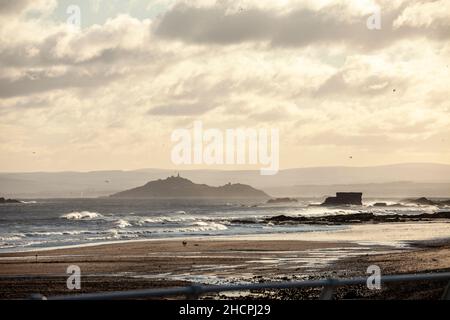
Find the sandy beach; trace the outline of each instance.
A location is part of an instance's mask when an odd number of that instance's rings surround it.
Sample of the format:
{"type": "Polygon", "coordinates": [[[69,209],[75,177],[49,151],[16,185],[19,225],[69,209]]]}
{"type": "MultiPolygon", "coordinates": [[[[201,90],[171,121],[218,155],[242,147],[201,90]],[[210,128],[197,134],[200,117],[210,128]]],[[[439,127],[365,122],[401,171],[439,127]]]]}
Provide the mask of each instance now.
{"type": "MultiPolygon", "coordinates": [[[[189,239],[185,241],[178,239],[116,243],[83,247],[55,249],[43,251],[8,253],[0,254],[0,299],[23,299],[35,293],[50,295],[73,294],[66,287],[66,270],[69,265],[78,265],[82,272],[82,289],[78,293],[179,286],[195,282],[209,284],[310,279],[330,277],[364,276],[368,266],[375,264],[381,267],[383,274],[411,273],[450,270],[450,245],[442,238],[449,226],[442,222],[442,226],[429,224],[422,225],[406,224],[401,228],[388,224],[381,226],[363,225],[332,233],[311,233],[283,235],[266,235],[258,238],[241,236],[237,238],[223,237],[189,239]],[[427,234],[427,227],[435,229],[441,240],[411,242],[410,235],[415,234],[416,239],[421,239],[418,229],[427,234]],[[378,229],[379,233],[369,232],[378,229]],[[443,227],[441,235],[438,228],[443,227]]],[[[315,290],[301,293],[292,291],[286,296],[286,292],[266,292],[267,297],[300,299],[317,297],[315,290]]],[[[434,291],[425,293],[426,298],[438,294],[443,289],[443,283],[437,288],[430,284],[434,291]]],[[[373,297],[374,293],[365,291],[360,288],[357,297],[373,297]]],[[[349,294],[341,292],[342,298],[349,294]]]]}

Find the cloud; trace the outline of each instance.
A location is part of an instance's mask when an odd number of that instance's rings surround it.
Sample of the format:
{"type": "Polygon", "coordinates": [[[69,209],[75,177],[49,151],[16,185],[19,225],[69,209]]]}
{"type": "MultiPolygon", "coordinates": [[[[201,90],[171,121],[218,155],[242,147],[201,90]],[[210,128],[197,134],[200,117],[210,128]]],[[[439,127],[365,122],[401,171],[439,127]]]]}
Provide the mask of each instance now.
{"type": "Polygon", "coordinates": [[[94,87],[106,85],[111,80],[118,77],[118,74],[110,73],[103,70],[102,72],[88,73],[75,72],[71,71],[60,74],[54,74],[44,71],[29,73],[17,79],[0,78],[0,97],[5,98],[30,95],[47,91],[71,88],[84,88],[88,89],[94,87]]]}
{"type": "Polygon", "coordinates": [[[49,11],[53,9],[56,4],[56,0],[12,0],[14,1],[8,0],[0,0],[0,15],[19,15],[25,12],[33,10],[39,12],[49,11]]]}
{"type": "MultiPolygon", "coordinates": [[[[347,16],[340,5],[331,5],[316,11],[308,8],[294,9],[288,12],[282,12],[257,8],[244,9],[231,12],[224,6],[195,7],[184,4],[179,4],[163,16],[155,29],[155,35],[164,38],[182,41],[187,43],[225,45],[237,44],[245,42],[266,42],[275,47],[303,47],[316,44],[339,44],[368,49],[380,48],[391,44],[395,41],[425,36],[430,37],[429,30],[423,25],[414,26],[404,25],[397,23],[394,29],[393,22],[399,17],[405,5],[395,8],[387,8],[381,11],[382,25],[381,30],[369,30],[365,24],[370,15],[364,14],[353,16],[349,11],[347,16]]],[[[437,27],[434,36],[446,38],[450,37],[450,31],[443,26],[437,27]]]]}
{"type": "Polygon", "coordinates": [[[5,15],[19,13],[23,11],[29,4],[32,1],[24,0],[18,0],[14,1],[4,0],[0,0],[0,15],[5,15]]]}
{"type": "Polygon", "coordinates": [[[39,36],[33,41],[20,41],[4,44],[0,51],[1,63],[4,65],[20,66],[55,65],[78,65],[96,60],[99,61],[105,57],[106,62],[115,62],[107,59],[125,57],[137,53],[146,46],[151,41],[150,36],[150,20],[140,21],[125,15],[120,15],[112,19],[109,19],[105,24],[92,26],[80,32],[74,32],[66,26],[61,26],[50,28],[49,34],[45,34],[40,37],[39,36]]]}
{"type": "Polygon", "coordinates": [[[358,166],[401,160],[450,162],[450,151],[441,140],[448,132],[450,103],[446,97],[450,80],[449,68],[450,44],[446,16],[445,1],[378,0],[382,7],[382,31],[368,31],[365,22],[373,9],[373,0],[351,0],[338,2],[330,0],[280,1],[258,0],[186,0],[158,2],[158,8],[152,8],[151,19],[137,14],[121,2],[106,1],[109,9],[89,16],[90,22],[78,33],[66,27],[64,12],[60,7],[51,15],[34,13],[35,9],[43,12],[53,1],[22,1],[1,8],[0,45],[0,129],[7,142],[0,144],[0,167],[6,170],[79,170],[154,167],[170,167],[170,134],[174,128],[190,126],[194,120],[201,120],[210,128],[267,127],[280,128],[284,166],[337,165],[336,154],[364,154],[364,160],[354,160],[358,166]],[[30,159],[23,155],[37,147],[47,157],[30,159]],[[401,152],[406,144],[409,153],[401,152]]]}
{"type": "Polygon", "coordinates": [[[136,65],[141,65],[144,61],[151,62],[156,57],[147,47],[150,40],[150,20],[140,21],[128,16],[120,15],[101,25],[95,25],[80,32],[74,32],[63,26],[56,26],[50,29],[50,34],[44,34],[33,41],[6,42],[0,45],[0,66],[4,71],[0,80],[0,97],[24,96],[47,91],[71,88],[93,88],[105,86],[111,80],[125,74],[136,65]]]}
{"type": "Polygon", "coordinates": [[[368,96],[372,97],[375,95],[400,92],[406,85],[406,81],[388,77],[368,74],[363,79],[347,79],[345,71],[339,71],[324,82],[314,93],[316,97],[321,98],[328,96],[342,95],[348,98],[354,96],[368,96]]]}
{"type": "Polygon", "coordinates": [[[447,0],[439,0],[437,1],[423,2],[413,3],[404,9],[404,10],[393,23],[395,28],[400,28],[405,26],[412,27],[421,27],[437,29],[450,26],[450,2],[447,0]]]}
{"type": "Polygon", "coordinates": [[[204,102],[184,103],[176,103],[164,105],[157,106],[148,111],[148,115],[167,116],[186,116],[201,115],[215,108],[213,106],[209,105],[208,102],[202,101],[204,102]]]}

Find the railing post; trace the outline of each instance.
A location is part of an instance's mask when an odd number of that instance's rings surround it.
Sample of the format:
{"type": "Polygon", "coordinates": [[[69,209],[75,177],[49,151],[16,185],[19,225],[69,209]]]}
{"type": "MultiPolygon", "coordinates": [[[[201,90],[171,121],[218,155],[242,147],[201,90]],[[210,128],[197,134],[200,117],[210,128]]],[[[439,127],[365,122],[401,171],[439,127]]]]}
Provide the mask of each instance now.
{"type": "Polygon", "coordinates": [[[332,300],[334,296],[335,286],[336,288],[337,281],[332,279],[329,279],[323,289],[320,295],[319,299],[322,300],[332,300]]]}
{"type": "Polygon", "coordinates": [[[450,281],[447,285],[441,298],[441,300],[450,300],[450,281]]]}
{"type": "Polygon", "coordinates": [[[198,300],[202,292],[202,290],[201,286],[197,285],[194,285],[189,287],[190,289],[190,293],[186,295],[187,300],[198,300]]]}

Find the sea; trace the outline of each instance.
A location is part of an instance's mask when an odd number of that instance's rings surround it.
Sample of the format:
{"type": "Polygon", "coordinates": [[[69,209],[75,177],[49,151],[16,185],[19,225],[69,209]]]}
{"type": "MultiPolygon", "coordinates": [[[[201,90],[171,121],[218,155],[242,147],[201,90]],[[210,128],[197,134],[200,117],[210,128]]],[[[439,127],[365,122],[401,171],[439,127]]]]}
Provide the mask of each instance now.
{"type": "Polygon", "coordinates": [[[425,212],[433,213],[440,210],[432,206],[427,207],[412,205],[385,207],[372,207],[373,203],[382,201],[392,205],[398,202],[391,199],[372,199],[361,206],[334,208],[318,206],[320,202],[316,199],[301,199],[295,203],[269,204],[250,199],[242,200],[216,200],[194,199],[184,200],[162,199],[154,200],[97,198],[98,199],[51,199],[25,200],[18,204],[0,204],[0,252],[11,252],[125,241],[153,239],[251,235],[336,231],[350,227],[345,225],[336,226],[318,225],[276,225],[264,222],[265,218],[281,215],[292,216],[317,216],[371,212],[375,214],[421,214],[425,212]]]}

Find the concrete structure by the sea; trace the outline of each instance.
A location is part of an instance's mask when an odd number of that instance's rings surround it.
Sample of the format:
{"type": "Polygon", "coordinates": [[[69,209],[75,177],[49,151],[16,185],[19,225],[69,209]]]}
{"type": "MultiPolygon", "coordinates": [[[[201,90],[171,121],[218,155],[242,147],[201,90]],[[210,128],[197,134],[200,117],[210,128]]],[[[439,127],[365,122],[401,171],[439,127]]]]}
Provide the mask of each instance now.
{"type": "Polygon", "coordinates": [[[362,197],[363,193],[355,192],[338,192],[335,197],[328,197],[322,205],[326,206],[329,205],[362,205],[362,197]]]}

